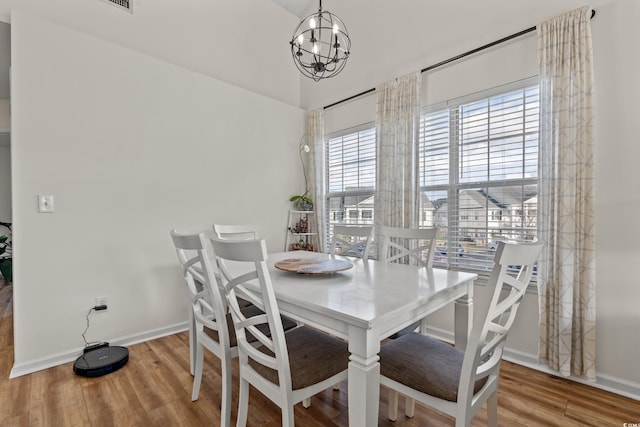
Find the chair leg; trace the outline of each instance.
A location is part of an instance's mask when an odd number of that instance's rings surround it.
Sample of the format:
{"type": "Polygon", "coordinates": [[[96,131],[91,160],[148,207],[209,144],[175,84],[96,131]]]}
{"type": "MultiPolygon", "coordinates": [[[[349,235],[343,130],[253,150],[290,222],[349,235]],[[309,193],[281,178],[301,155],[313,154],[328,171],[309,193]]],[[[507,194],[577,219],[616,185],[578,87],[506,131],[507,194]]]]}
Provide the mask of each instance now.
{"type": "Polygon", "coordinates": [[[396,421],[397,417],[398,409],[398,391],[391,389],[389,389],[388,396],[388,419],[391,421],[396,421]]]}
{"type": "Polygon", "coordinates": [[[189,344],[190,366],[190,372],[193,377],[195,374],[197,337],[196,335],[195,318],[194,320],[193,310],[189,309],[188,317],[189,327],[189,344]]]}
{"type": "Polygon", "coordinates": [[[415,412],[415,401],[414,399],[409,397],[405,397],[405,413],[406,417],[411,418],[414,416],[415,412]]]}
{"type": "Polygon", "coordinates": [[[419,333],[426,335],[427,333],[428,323],[426,318],[424,318],[420,320],[419,333]]]}
{"type": "Polygon", "coordinates": [[[497,407],[497,403],[498,398],[497,394],[497,390],[490,395],[487,401],[487,405],[488,425],[490,427],[498,427],[497,407]]]}
{"type": "Polygon", "coordinates": [[[249,388],[249,384],[247,380],[241,377],[239,387],[239,396],[238,411],[236,427],[246,427],[248,412],[249,388]]]}
{"type": "Polygon", "coordinates": [[[198,343],[195,347],[195,366],[193,382],[192,395],[192,401],[198,400],[199,392],[201,383],[203,368],[203,353],[204,347],[198,343]]]}
{"type": "Polygon", "coordinates": [[[221,361],[222,375],[221,419],[221,425],[224,427],[229,427],[231,420],[232,388],[232,381],[231,358],[228,353],[221,361]]]}
{"type": "Polygon", "coordinates": [[[287,404],[283,406],[282,411],[282,427],[293,427],[295,426],[294,421],[294,406],[287,400],[287,404]]]}
{"type": "Polygon", "coordinates": [[[304,408],[309,408],[311,406],[311,402],[310,398],[305,398],[304,400],[303,398],[302,404],[304,408]]]}

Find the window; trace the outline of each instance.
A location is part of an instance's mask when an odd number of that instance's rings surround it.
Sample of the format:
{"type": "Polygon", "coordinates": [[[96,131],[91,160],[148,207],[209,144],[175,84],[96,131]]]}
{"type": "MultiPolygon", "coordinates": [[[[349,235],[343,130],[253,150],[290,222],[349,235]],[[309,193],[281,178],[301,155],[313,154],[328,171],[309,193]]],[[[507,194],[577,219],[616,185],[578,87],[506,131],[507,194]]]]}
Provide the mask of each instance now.
{"type": "Polygon", "coordinates": [[[514,86],[449,103],[445,106],[427,109],[421,116],[419,135],[419,164],[421,227],[437,226],[439,231],[435,261],[436,265],[465,269],[487,271],[492,268],[493,253],[499,240],[527,241],[535,238],[537,230],[537,196],[539,87],[536,79],[530,79],[514,86]]]}
{"type": "MultiPolygon", "coordinates": [[[[373,224],[373,214],[376,174],[376,151],[375,128],[372,123],[357,129],[352,129],[346,132],[332,135],[328,137],[326,154],[327,174],[327,231],[330,235],[333,223],[361,224],[373,224]]],[[[330,242],[329,237],[326,242],[330,242]]]]}

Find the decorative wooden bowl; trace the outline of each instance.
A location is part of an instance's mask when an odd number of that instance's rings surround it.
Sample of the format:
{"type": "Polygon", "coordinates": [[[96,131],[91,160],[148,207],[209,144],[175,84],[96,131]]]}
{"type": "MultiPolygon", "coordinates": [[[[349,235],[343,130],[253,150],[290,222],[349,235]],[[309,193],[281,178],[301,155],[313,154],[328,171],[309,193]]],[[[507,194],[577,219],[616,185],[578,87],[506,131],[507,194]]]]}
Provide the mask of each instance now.
{"type": "Polygon", "coordinates": [[[301,274],[329,274],[349,269],[353,267],[352,263],[348,261],[329,258],[299,258],[295,259],[287,259],[276,262],[274,266],[279,269],[285,271],[293,272],[301,274]]]}

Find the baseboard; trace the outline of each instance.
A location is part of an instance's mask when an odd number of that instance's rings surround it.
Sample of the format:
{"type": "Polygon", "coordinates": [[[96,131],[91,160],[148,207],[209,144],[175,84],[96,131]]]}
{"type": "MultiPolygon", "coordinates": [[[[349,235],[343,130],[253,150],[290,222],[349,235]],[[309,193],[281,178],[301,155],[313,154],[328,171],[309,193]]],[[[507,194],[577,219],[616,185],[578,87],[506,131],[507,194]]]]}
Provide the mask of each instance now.
{"type": "MultiPolygon", "coordinates": [[[[597,374],[595,381],[589,381],[582,378],[571,376],[567,377],[559,375],[559,372],[539,363],[537,354],[530,354],[518,351],[505,347],[503,357],[504,360],[555,376],[597,388],[636,400],[640,400],[640,384],[632,382],[619,378],[604,374],[597,374]]],[[[427,328],[427,334],[446,342],[454,343],[454,337],[452,333],[448,331],[435,328],[427,328]]]]}
{"type": "MultiPolygon", "coordinates": [[[[26,363],[13,365],[9,378],[14,378],[67,363],[75,360],[81,353],[81,349],[75,351],[55,354],[51,356],[26,363]]],[[[110,345],[128,346],[174,334],[187,330],[189,325],[186,321],[181,323],[172,325],[154,330],[110,340],[109,341],[110,345]]]]}

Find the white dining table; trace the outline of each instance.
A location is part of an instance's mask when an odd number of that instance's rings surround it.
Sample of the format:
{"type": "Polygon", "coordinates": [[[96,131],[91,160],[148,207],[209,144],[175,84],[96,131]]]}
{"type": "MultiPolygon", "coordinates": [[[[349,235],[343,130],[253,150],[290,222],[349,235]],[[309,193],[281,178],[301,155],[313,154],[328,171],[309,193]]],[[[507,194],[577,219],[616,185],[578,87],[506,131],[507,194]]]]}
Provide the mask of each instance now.
{"type": "MultiPolygon", "coordinates": [[[[473,318],[472,307],[473,284],[477,274],[434,268],[429,268],[371,260],[337,257],[351,262],[354,266],[348,270],[327,274],[300,274],[278,269],[273,265],[278,261],[288,259],[329,257],[329,255],[314,252],[297,251],[289,252],[269,253],[267,262],[279,308],[282,313],[307,325],[312,326],[348,341],[350,360],[348,368],[348,402],[350,426],[378,426],[379,384],[380,367],[378,354],[383,339],[450,303],[455,304],[455,346],[464,349],[473,318]]],[[[227,265],[230,272],[234,273],[232,265],[227,265]]]]}

